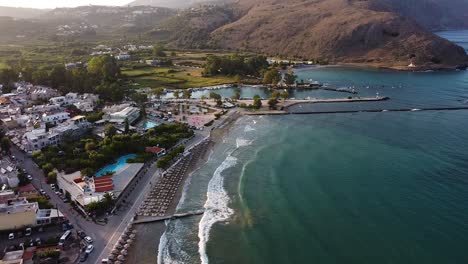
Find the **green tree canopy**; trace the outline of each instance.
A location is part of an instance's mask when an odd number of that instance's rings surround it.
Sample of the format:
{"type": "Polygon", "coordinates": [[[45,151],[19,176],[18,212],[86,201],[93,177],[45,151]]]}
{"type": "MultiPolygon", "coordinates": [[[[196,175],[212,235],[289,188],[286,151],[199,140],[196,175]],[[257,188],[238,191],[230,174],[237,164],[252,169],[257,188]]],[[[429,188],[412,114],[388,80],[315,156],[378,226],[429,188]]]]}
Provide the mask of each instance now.
{"type": "Polygon", "coordinates": [[[263,79],[263,83],[266,84],[273,85],[277,85],[280,80],[281,82],[281,76],[277,69],[273,68],[264,72],[263,79]]]}

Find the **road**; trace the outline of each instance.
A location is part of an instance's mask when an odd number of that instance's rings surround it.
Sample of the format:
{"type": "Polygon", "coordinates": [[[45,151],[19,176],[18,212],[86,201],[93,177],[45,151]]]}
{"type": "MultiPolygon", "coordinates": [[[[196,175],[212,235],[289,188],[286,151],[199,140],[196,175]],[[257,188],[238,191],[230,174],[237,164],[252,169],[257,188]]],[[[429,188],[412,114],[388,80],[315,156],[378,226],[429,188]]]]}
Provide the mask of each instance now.
{"type": "MultiPolygon", "coordinates": [[[[115,215],[108,217],[108,223],[104,225],[95,223],[83,217],[68,204],[63,202],[55,193],[46,182],[46,178],[42,171],[32,159],[23,152],[15,147],[11,148],[12,153],[19,161],[20,167],[26,170],[27,173],[33,177],[32,183],[36,189],[43,189],[51,198],[50,202],[60,210],[75,227],[75,230],[82,230],[94,239],[93,244],[95,248],[85,263],[101,263],[102,259],[107,257],[123,231],[134,216],[140,204],[141,204],[154,183],[156,183],[162,172],[157,168],[155,163],[148,167],[148,171],[140,177],[139,181],[135,186],[133,191],[127,199],[127,205],[122,207],[115,215]]],[[[207,137],[210,133],[210,128],[200,131],[196,131],[195,136],[183,144],[188,148],[192,147],[207,137]]],[[[214,123],[214,125],[221,123],[229,115],[225,115],[214,123]]]]}

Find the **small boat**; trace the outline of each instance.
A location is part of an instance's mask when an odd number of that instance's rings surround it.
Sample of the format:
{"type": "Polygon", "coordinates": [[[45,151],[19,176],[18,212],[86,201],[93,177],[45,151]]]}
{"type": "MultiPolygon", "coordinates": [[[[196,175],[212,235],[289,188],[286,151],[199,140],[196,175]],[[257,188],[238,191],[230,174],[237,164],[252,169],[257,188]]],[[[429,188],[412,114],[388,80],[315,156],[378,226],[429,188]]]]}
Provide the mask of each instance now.
{"type": "Polygon", "coordinates": [[[418,109],[414,108],[416,109],[411,109],[412,112],[417,111],[421,111],[421,109],[418,109]]]}

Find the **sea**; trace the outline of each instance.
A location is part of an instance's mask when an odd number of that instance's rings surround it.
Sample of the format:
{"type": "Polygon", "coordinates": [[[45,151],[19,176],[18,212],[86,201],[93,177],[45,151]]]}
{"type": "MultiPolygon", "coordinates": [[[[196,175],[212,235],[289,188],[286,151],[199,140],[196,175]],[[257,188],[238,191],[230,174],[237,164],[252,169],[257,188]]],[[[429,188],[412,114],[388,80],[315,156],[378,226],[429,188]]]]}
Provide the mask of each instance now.
{"type": "MultiPolygon", "coordinates": [[[[151,247],[158,250],[157,263],[275,264],[294,263],[346,264],[422,263],[447,264],[468,263],[468,110],[444,111],[415,111],[405,112],[367,112],[311,115],[266,116],[251,116],[238,119],[222,143],[213,148],[208,161],[190,175],[177,211],[206,209],[205,215],[166,222],[167,228],[158,245],[151,247]]],[[[413,108],[418,109],[434,107],[468,107],[468,71],[436,72],[400,72],[372,69],[332,67],[298,69],[296,73],[300,79],[315,80],[334,87],[352,88],[358,92],[357,96],[388,96],[390,100],[383,102],[339,104],[315,104],[296,106],[294,111],[413,108]]],[[[292,95],[297,98],[341,98],[349,95],[331,91],[315,90],[311,91],[299,91],[292,95]]],[[[467,48],[468,30],[437,33],[467,48]]],[[[244,96],[269,91],[250,88],[242,92],[244,96]]]]}

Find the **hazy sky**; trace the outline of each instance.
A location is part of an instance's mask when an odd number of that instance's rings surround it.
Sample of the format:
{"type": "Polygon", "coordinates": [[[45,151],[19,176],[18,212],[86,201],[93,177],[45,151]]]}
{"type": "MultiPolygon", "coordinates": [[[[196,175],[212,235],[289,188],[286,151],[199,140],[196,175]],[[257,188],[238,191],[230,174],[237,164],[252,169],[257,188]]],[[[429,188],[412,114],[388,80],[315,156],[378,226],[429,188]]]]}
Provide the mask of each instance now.
{"type": "Polygon", "coordinates": [[[123,5],[128,4],[132,0],[0,0],[0,6],[24,7],[41,8],[69,7],[81,6],[90,4],[97,5],[123,5]]]}

